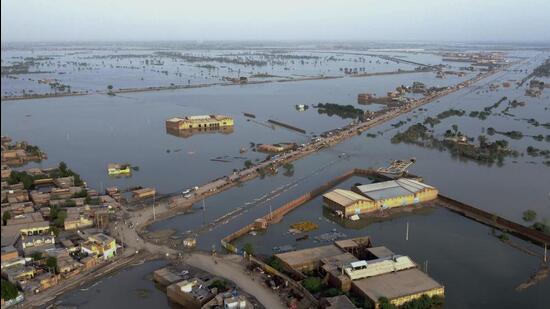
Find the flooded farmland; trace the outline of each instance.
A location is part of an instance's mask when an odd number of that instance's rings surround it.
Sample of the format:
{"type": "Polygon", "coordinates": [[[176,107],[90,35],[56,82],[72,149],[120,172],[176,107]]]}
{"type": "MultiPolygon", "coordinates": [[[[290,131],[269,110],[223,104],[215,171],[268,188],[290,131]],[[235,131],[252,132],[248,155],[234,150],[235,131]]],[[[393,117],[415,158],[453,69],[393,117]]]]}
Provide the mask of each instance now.
{"type": "MultiPolygon", "coordinates": [[[[432,71],[361,77],[344,73],[340,68],[364,68],[368,73],[415,69],[414,65],[381,60],[377,57],[315,51],[276,52],[232,50],[202,51],[178,51],[178,55],[147,49],[117,51],[74,48],[70,50],[33,51],[14,49],[2,56],[3,65],[34,57],[29,73],[14,79],[2,75],[2,94],[47,93],[53,89],[38,82],[39,79],[54,79],[76,91],[85,91],[91,95],[2,102],[2,134],[37,145],[49,155],[47,160],[29,166],[49,167],[63,161],[80,173],[90,186],[98,190],[113,185],[123,188],[139,185],[156,187],[160,194],[177,193],[242,168],[247,160],[262,161],[267,155],[253,151],[252,144],[290,142],[301,144],[324,132],[348,124],[351,120],[319,113],[314,106],[319,103],[339,103],[373,111],[381,108],[379,104],[365,105],[357,103],[357,94],[368,92],[382,96],[399,86],[422,82],[428,87],[441,87],[455,84],[472,76],[472,72],[438,78],[432,71]],[[233,132],[217,132],[180,136],[168,133],[163,122],[171,116],[222,114],[235,118],[233,132]],[[125,93],[106,95],[107,84],[117,89],[163,86],[172,84],[213,84],[204,88],[125,93]],[[108,177],[106,169],[109,162],[128,162],[140,169],[128,178],[108,177]],[[253,79],[263,78],[274,82],[258,84],[219,85],[225,77],[236,78],[244,72],[253,79]],[[305,134],[268,124],[270,118],[305,129],[305,134]],[[278,78],[316,77],[322,75],[342,78],[276,82],[278,78]],[[312,106],[303,112],[294,108],[299,104],[312,106]],[[255,114],[256,118],[245,117],[243,113],[255,114]]],[[[195,204],[191,213],[152,223],[149,230],[175,229],[179,235],[197,234],[199,249],[220,251],[220,241],[223,237],[298,196],[355,167],[363,168],[384,166],[392,159],[417,158],[411,170],[446,195],[517,222],[522,222],[522,212],[527,209],[535,210],[542,220],[550,220],[550,161],[549,156],[527,150],[534,148],[544,151],[550,147],[550,96],[547,89],[540,97],[525,97],[526,86],[515,85],[549,56],[549,52],[511,51],[511,55],[520,59],[520,63],[474,86],[449,95],[337,145],[294,162],[293,172],[255,179],[195,204]],[[505,140],[515,154],[489,164],[458,156],[448,149],[395,141],[393,137],[417,123],[424,123],[429,116],[439,121],[428,129],[432,137],[443,140],[448,130],[462,133],[474,143],[483,135],[488,141],[505,140]],[[216,219],[237,208],[243,208],[242,214],[212,225],[216,219]],[[491,107],[484,120],[469,114],[491,107]],[[521,137],[506,135],[503,130],[522,132],[521,137]],[[450,116],[438,116],[450,110],[461,111],[450,116]],[[505,96],[500,105],[491,108],[505,96]]],[[[521,293],[514,290],[538,269],[539,260],[503,243],[486,227],[441,208],[431,208],[374,223],[344,224],[323,209],[321,199],[317,198],[294,211],[280,223],[272,226],[264,233],[246,236],[236,244],[252,243],[260,254],[273,255],[273,247],[291,244],[299,248],[316,246],[315,236],[332,231],[351,236],[370,235],[375,243],[429,265],[428,274],[446,286],[446,308],[515,308],[527,305],[534,308],[548,300],[548,280],[521,293]],[[287,231],[291,224],[306,219],[315,221],[321,228],[299,243],[287,231]],[[405,242],[404,233],[407,222],[411,227],[411,238],[405,242]]],[[[96,307],[108,301],[115,290],[138,304],[142,300],[131,291],[113,285],[109,278],[94,293],[81,291],[67,297],[66,302],[84,307],[96,307]]],[[[432,65],[441,63],[441,55],[383,52],[388,55],[432,65]]],[[[153,289],[152,284],[139,281],[146,266],[113,277],[135,276],[140,283],[138,288],[153,289]]],[[[156,291],[146,299],[166,308],[165,298],[156,291]]],[[[363,179],[352,178],[338,186],[346,189],[363,179]]],[[[517,239],[512,239],[540,253],[541,249],[517,239]]],[[[449,69],[459,70],[460,65],[451,62],[449,69]]]]}

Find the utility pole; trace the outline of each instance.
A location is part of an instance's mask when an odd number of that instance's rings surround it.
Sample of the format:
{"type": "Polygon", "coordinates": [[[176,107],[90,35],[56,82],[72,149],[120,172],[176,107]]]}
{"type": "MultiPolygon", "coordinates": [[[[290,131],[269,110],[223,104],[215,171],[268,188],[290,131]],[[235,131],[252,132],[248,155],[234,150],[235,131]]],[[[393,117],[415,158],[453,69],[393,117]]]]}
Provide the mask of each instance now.
{"type": "Polygon", "coordinates": [[[270,221],[272,221],[272,207],[270,203],[269,207],[270,221]]]}
{"type": "Polygon", "coordinates": [[[426,260],[425,263],[425,272],[427,275],[428,271],[428,260],[426,260]]]}
{"type": "Polygon", "coordinates": [[[156,191],[155,194],[153,196],[153,221],[156,221],[155,203],[156,199],[156,191]]]}
{"type": "Polygon", "coordinates": [[[409,223],[407,220],[406,227],[406,241],[408,241],[409,237],[409,223]]]}
{"type": "Polygon", "coordinates": [[[547,260],[547,245],[545,242],[544,247],[544,261],[546,264],[547,260]]]}

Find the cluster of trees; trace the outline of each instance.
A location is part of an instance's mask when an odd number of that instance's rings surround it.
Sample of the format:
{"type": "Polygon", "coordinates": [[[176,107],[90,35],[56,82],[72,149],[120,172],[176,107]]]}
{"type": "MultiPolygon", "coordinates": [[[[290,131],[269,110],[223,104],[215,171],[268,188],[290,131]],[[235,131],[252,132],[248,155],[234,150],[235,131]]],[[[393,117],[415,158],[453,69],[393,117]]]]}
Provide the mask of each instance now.
{"type": "Polygon", "coordinates": [[[319,114],[326,114],[329,116],[336,115],[344,119],[362,119],[364,112],[362,109],[356,108],[352,105],[343,105],[331,103],[319,103],[317,106],[319,114]]]}
{"type": "Polygon", "coordinates": [[[82,186],[83,182],[80,177],[80,175],[76,173],[67,167],[66,163],[60,162],[58,168],[52,171],[48,174],[39,175],[33,176],[24,171],[12,171],[9,178],[7,180],[8,184],[12,185],[21,182],[26,190],[32,189],[34,181],[39,179],[50,178],[56,178],[73,176],[75,186],[82,186]]]}

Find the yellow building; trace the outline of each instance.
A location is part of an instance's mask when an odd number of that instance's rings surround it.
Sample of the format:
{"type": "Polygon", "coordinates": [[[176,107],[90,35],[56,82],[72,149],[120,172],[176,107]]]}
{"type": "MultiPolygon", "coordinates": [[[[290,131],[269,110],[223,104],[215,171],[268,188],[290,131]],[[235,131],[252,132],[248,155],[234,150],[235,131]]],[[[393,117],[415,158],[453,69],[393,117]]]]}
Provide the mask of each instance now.
{"type": "Polygon", "coordinates": [[[175,117],[166,120],[166,128],[173,130],[182,130],[205,129],[211,128],[211,129],[223,127],[229,127],[234,125],[234,121],[231,117],[223,115],[198,115],[200,116],[175,117]]]}
{"type": "Polygon", "coordinates": [[[340,189],[336,189],[323,195],[323,199],[326,206],[336,212],[346,217],[350,217],[351,216],[369,212],[376,210],[375,204],[372,200],[354,192],[347,190],[340,189]]]}
{"type": "Polygon", "coordinates": [[[376,209],[380,209],[391,208],[415,204],[432,200],[437,198],[438,192],[436,188],[412,179],[400,178],[401,179],[364,185],[356,186],[352,188],[353,191],[373,201],[376,209]]]}
{"type": "Polygon", "coordinates": [[[81,246],[82,251],[92,256],[102,257],[106,259],[113,257],[116,253],[116,243],[115,239],[102,233],[98,233],[89,237],[88,240],[82,243],[81,246]]]}

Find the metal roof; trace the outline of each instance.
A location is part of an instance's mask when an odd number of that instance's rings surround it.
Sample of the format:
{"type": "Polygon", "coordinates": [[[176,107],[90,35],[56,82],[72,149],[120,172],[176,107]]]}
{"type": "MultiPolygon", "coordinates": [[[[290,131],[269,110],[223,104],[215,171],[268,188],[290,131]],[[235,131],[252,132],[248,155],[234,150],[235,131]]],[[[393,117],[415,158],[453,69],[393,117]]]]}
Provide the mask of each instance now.
{"type": "Polygon", "coordinates": [[[336,189],[323,195],[323,197],[324,197],[337,203],[345,207],[357,201],[366,201],[369,199],[356,193],[348,190],[338,189],[336,189]]]}
{"type": "Polygon", "coordinates": [[[379,200],[391,198],[399,196],[408,195],[416,193],[421,191],[425,189],[434,189],[434,187],[425,184],[412,179],[400,178],[400,179],[370,184],[362,185],[357,187],[364,195],[374,200],[379,200]]]}

